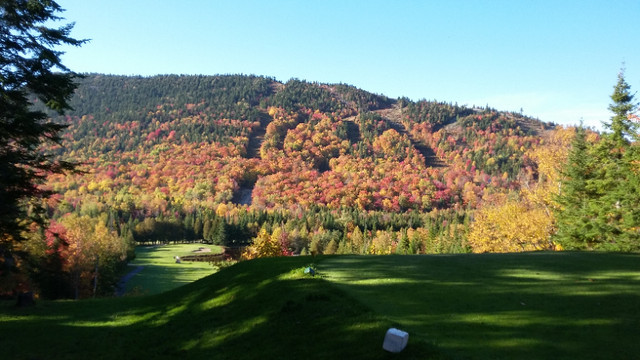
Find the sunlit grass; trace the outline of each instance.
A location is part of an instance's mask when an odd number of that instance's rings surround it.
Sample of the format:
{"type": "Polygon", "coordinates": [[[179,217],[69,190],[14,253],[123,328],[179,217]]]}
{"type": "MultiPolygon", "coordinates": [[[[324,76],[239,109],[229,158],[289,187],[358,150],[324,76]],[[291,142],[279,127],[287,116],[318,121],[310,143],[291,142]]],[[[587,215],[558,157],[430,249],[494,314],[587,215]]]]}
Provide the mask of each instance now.
{"type": "Polygon", "coordinates": [[[640,346],[634,338],[640,328],[640,256],[596,253],[531,253],[527,254],[390,257],[335,257],[326,259],[318,265],[326,278],[379,313],[404,326],[413,336],[437,345],[448,353],[471,358],[570,359],[628,358],[627,354],[640,353],[640,346]]]}
{"type": "MultiPolygon", "coordinates": [[[[380,317],[320,277],[305,276],[302,272],[307,258],[277,258],[241,263],[188,285],[157,295],[71,302],[39,302],[35,308],[17,309],[7,304],[0,305],[0,348],[15,359],[41,358],[52,359],[99,358],[112,359],[168,359],[181,357],[191,359],[315,359],[352,358],[387,359],[391,356],[382,350],[382,339],[387,328],[396,324],[380,317]],[[18,316],[22,321],[3,321],[18,316]]],[[[437,359],[440,355],[426,343],[414,342],[400,358],[407,359],[422,359],[425,354],[437,359]]]]}
{"type": "Polygon", "coordinates": [[[193,254],[193,251],[201,247],[210,248],[212,254],[223,252],[222,248],[214,245],[192,244],[177,244],[175,245],[151,246],[140,246],[136,248],[136,258],[130,265],[131,270],[138,266],[143,266],[142,270],[128,281],[126,285],[126,293],[138,295],[143,294],[158,294],[192,282],[212,274],[219,269],[208,262],[194,262],[184,261],[176,263],[176,256],[182,257],[193,254]]]}
{"type": "Polygon", "coordinates": [[[349,256],[272,258],[240,263],[192,283],[157,295],[81,301],[39,302],[35,308],[17,309],[10,303],[0,303],[0,348],[15,359],[74,359],[78,358],[143,359],[290,359],[446,359],[631,359],[640,353],[640,344],[636,339],[640,324],[640,256],[615,254],[533,253],[527,254],[437,256],[349,256]],[[393,326],[410,332],[409,345],[400,355],[388,354],[381,349],[385,331],[393,326]],[[302,272],[312,262],[318,271],[315,277],[302,272]]]}

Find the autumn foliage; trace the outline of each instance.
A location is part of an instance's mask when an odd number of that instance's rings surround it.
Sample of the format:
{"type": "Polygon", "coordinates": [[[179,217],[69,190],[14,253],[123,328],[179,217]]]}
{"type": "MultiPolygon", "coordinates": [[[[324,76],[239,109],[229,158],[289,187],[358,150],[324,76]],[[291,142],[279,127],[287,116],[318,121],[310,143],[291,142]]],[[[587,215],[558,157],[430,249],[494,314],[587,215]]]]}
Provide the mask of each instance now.
{"type": "Polygon", "coordinates": [[[404,254],[457,252],[496,252],[558,249],[554,240],[556,199],[561,180],[560,165],[565,161],[574,131],[549,125],[523,115],[489,108],[472,108],[434,101],[394,100],[345,85],[326,85],[293,80],[283,84],[269,78],[246,76],[163,76],[144,78],[91,75],[82,80],[71,104],[76,110],[54,120],[68,125],[61,146],[50,148],[61,157],[81,163],[82,174],[51,174],[44,187],[56,194],[44,205],[53,219],[52,229],[60,226],[57,237],[46,236],[50,250],[60,255],[60,271],[71,274],[76,270],[89,280],[97,253],[108,254],[115,264],[121,261],[127,244],[201,241],[230,246],[247,246],[245,258],[294,254],[404,254]],[[97,236],[88,240],[79,235],[86,231],[97,236]],[[96,243],[79,251],[76,244],[96,243]]]}

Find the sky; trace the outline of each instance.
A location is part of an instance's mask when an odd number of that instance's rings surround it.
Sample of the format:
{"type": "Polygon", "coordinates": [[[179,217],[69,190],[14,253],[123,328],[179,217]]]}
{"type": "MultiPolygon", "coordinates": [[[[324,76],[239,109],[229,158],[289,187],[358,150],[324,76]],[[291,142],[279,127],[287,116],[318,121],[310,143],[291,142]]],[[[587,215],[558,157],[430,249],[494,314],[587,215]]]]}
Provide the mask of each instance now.
{"type": "Polygon", "coordinates": [[[292,78],[323,83],[342,83],[394,98],[401,97],[442,101],[470,106],[489,106],[498,110],[517,111],[544,121],[570,125],[584,121],[585,125],[597,128],[611,117],[608,107],[618,73],[625,67],[625,78],[633,93],[640,89],[640,0],[573,0],[451,0],[447,1],[371,0],[109,0],[57,0],[64,10],[62,23],[75,22],[72,37],[91,41],[79,48],[64,48],[63,64],[75,72],[149,76],[160,74],[247,74],[268,76],[284,82],[292,78]]]}

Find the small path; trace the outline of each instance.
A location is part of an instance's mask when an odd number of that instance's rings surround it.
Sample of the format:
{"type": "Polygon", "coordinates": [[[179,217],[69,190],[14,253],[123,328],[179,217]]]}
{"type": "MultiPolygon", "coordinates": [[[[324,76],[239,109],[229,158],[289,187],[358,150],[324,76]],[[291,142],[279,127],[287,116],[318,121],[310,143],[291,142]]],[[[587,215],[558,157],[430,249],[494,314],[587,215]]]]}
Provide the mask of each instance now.
{"type": "Polygon", "coordinates": [[[356,119],[357,119],[356,116],[352,116],[344,119],[343,120],[347,127],[347,137],[351,144],[356,144],[361,141],[361,136],[360,127],[356,119]]]}
{"type": "Polygon", "coordinates": [[[267,125],[272,121],[272,117],[262,111],[259,115],[260,126],[251,133],[248,143],[247,150],[246,158],[260,158],[260,149],[262,145],[266,131],[267,125]]]}
{"type": "Polygon", "coordinates": [[[129,266],[136,266],[135,269],[134,269],[121,278],[116,287],[116,296],[120,297],[123,296],[126,291],[126,285],[129,280],[138,273],[143,270],[144,266],[128,265],[129,266]]]}
{"type": "Polygon", "coordinates": [[[394,107],[376,110],[374,111],[383,117],[387,122],[390,128],[394,129],[401,135],[406,135],[415,149],[424,157],[426,167],[434,167],[436,168],[445,167],[446,165],[436,154],[433,149],[421,140],[417,139],[407,130],[405,125],[402,123],[401,108],[397,105],[392,106],[394,107]]]}
{"type": "MultiPolygon", "coordinates": [[[[247,146],[246,158],[251,159],[261,159],[260,151],[266,132],[267,125],[274,119],[265,112],[260,112],[259,117],[260,126],[251,133],[247,146]]],[[[239,190],[234,193],[231,202],[235,204],[244,205],[251,205],[252,201],[252,192],[255,184],[244,184],[239,190]]]]}

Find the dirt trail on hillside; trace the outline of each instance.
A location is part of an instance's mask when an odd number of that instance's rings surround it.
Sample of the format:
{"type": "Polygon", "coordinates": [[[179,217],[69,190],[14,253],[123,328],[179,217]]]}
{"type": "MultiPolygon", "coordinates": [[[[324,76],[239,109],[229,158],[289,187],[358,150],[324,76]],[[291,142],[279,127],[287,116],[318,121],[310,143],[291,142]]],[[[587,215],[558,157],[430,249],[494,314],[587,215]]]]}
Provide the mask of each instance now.
{"type": "Polygon", "coordinates": [[[352,145],[357,143],[361,141],[361,136],[360,127],[357,121],[356,122],[357,116],[352,116],[347,118],[343,119],[347,127],[347,137],[349,141],[352,145]]]}
{"type": "Polygon", "coordinates": [[[405,126],[402,122],[402,110],[399,105],[395,104],[393,107],[374,111],[383,117],[388,122],[389,126],[400,134],[408,137],[412,145],[424,158],[426,167],[445,167],[446,165],[435,153],[431,147],[426,144],[421,140],[416,139],[412,134],[408,132],[405,126]]]}
{"type": "MultiPolygon", "coordinates": [[[[252,159],[260,159],[260,151],[266,132],[266,128],[272,119],[267,113],[261,112],[259,115],[260,126],[251,133],[248,143],[245,158],[252,159]]],[[[255,184],[243,184],[236,192],[231,200],[232,203],[240,205],[251,205],[252,201],[252,192],[255,184]]]]}
{"type": "Polygon", "coordinates": [[[264,113],[260,113],[259,118],[260,125],[251,135],[248,143],[247,150],[246,158],[260,158],[260,151],[266,130],[267,125],[271,122],[271,118],[268,114],[264,113]]]}

